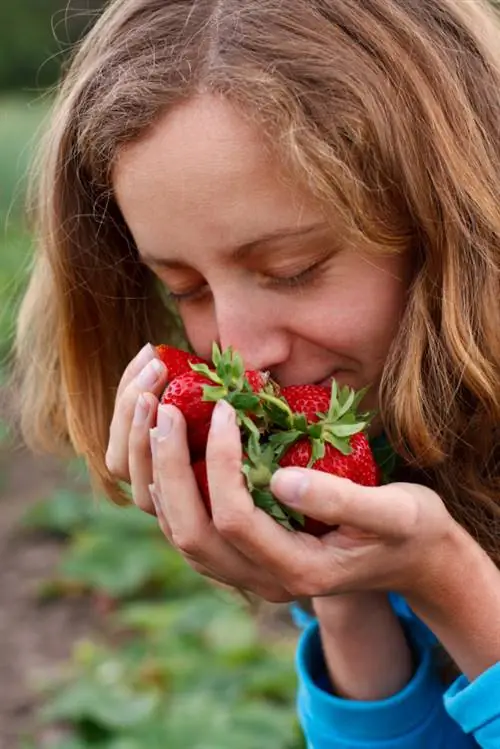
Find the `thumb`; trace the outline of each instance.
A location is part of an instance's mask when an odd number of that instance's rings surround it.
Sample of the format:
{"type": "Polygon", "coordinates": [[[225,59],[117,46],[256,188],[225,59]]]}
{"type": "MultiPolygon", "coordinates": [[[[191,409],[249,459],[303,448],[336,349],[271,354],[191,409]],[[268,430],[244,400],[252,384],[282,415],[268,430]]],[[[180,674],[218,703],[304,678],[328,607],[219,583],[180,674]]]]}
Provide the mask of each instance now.
{"type": "Polygon", "coordinates": [[[422,499],[421,495],[426,489],[417,485],[397,483],[373,487],[368,487],[357,484],[348,479],[312,469],[284,468],[277,471],[272,477],[271,490],[280,501],[301,513],[321,521],[329,525],[350,525],[369,533],[396,538],[405,538],[415,533],[420,504],[422,499]]]}

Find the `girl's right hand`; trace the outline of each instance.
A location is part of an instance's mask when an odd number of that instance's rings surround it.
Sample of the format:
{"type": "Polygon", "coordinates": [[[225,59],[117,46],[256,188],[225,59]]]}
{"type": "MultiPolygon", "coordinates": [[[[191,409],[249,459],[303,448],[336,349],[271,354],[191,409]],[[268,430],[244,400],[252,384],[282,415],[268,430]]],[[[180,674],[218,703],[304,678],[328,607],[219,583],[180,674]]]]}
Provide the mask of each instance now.
{"type": "Polygon", "coordinates": [[[148,488],[153,481],[152,459],[149,430],[155,426],[159,399],[168,382],[167,368],[157,355],[154,346],[148,343],[139,352],[124,371],[118,387],[105,460],[108,470],[120,480],[131,484],[134,503],[142,510],[152,515],[156,513],[148,488]]]}

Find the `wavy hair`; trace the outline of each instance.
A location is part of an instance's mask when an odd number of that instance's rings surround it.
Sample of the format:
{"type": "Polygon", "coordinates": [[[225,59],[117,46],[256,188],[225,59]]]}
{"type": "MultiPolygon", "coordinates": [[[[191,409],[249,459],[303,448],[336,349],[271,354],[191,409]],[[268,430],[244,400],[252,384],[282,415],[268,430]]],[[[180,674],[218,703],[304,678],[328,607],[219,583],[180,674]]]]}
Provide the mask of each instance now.
{"type": "Polygon", "coordinates": [[[497,13],[486,1],[418,0],[245,0],[116,0],[107,7],[74,54],[61,83],[49,127],[35,164],[32,197],[37,245],[29,284],[21,305],[14,348],[14,382],[18,392],[21,430],[31,449],[84,455],[95,485],[117,503],[126,497],[104,461],[117,384],[127,363],[146,341],[179,341],[182,332],[154,274],[139,261],[135,245],[115,201],[111,174],[119,149],[142,136],[172,108],[201,92],[216,92],[243,109],[262,129],[263,137],[291,172],[341,221],[354,242],[361,240],[376,252],[410,250],[414,268],[405,314],[385,365],[380,390],[380,407],[387,435],[408,466],[440,492],[450,511],[500,565],[500,463],[498,454],[500,414],[500,25],[497,13]]]}

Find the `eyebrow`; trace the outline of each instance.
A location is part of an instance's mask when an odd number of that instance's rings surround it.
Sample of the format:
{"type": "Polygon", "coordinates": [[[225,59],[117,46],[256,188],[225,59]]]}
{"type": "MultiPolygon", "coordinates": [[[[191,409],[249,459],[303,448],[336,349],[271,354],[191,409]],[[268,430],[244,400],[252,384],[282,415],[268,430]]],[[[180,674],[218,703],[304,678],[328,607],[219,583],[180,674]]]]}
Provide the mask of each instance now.
{"type": "MultiPolygon", "coordinates": [[[[266,233],[258,238],[242,244],[231,250],[229,254],[229,259],[237,262],[241,261],[253,252],[273,242],[281,239],[296,238],[301,238],[324,231],[328,226],[326,221],[299,228],[294,228],[280,229],[273,232],[266,233]]],[[[139,253],[141,260],[156,266],[169,269],[181,269],[186,267],[186,263],[181,260],[157,257],[148,253],[139,253]]]]}

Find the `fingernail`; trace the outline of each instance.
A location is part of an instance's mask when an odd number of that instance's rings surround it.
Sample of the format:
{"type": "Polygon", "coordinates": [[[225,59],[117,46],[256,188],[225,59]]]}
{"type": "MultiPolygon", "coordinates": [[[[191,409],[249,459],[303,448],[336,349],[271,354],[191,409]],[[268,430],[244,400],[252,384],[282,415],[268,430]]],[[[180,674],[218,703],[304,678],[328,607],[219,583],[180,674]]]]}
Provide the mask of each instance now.
{"type": "Polygon", "coordinates": [[[151,450],[153,458],[155,457],[156,453],[156,447],[157,433],[158,431],[156,427],[155,428],[151,428],[149,431],[150,435],[150,442],[151,450]]]}
{"type": "Polygon", "coordinates": [[[141,387],[145,389],[152,388],[164,371],[164,365],[159,359],[155,358],[151,361],[150,361],[140,373],[138,377],[138,382],[141,387]]]}
{"type": "Polygon", "coordinates": [[[292,469],[283,469],[277,471],[272,477],[270,484],[271,492],[281,499],[287,504],[291,505],[295,503],[299,504],[309,484],[309,478],[304,472],[292,469]]]}
{"type": "Polygon", "coordinates": [[[211,425],[216,430],[225,428],[235,421],[235,411],[229,403],[223,399],[220,399],[217,403],[213,411],[211,425]]]}
{"type": "Polygon", "coordinates": [[[150,406],[149,401],[145,398],[143,394],[140,394],[137,400],[135,408],[134,413],[133,421],[134,425],[140,425],[144,424],[147,420],[149,415],[150,410],[150,406]]]}
{"type": "Polygon", "coordinates": [[[151,343],[147,343],[139,352],[136,356],[136,361],[137,365],[143,367],[151,360],[156,357],[156,353],[154,348],[151,343]]]}
{"type": "Polygon", "coordinates": [[[168,436],[172,428],[173,420],[168,406],[161,405],[158,407],[157,426],[158,435],[160,438],[164,438],[168,436]]]}

